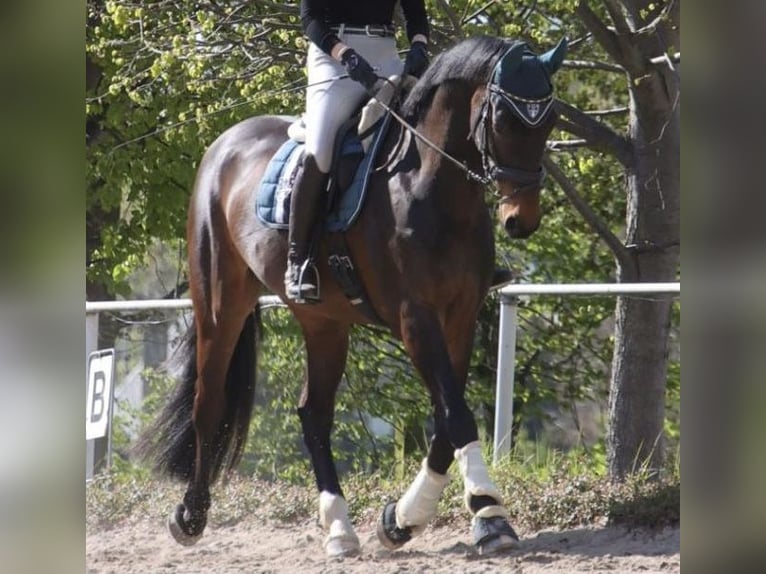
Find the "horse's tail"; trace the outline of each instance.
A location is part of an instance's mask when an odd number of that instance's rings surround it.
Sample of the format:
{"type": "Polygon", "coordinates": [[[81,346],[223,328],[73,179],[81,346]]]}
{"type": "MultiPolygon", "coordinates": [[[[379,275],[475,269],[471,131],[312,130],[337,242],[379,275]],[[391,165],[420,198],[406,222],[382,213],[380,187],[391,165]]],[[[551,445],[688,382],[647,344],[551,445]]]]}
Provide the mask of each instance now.
{"type": "MultiPolygon", "coordinates": [[[[196,435],[192,419],[197,374],[196,357],[197,336],[195,328],[190,328],[184,336],[168,365],[168,371],[174,374],[177,381],[176,386],[156,419],[142,434],[134,450],[143,460],[152,461],[155,471],[187,482],[193,477],[196,457],[196,435]]],[[[261,329],[260,307],[256,306],[255,310],[248,315],[230,361],[225,384],[226,402],[225,412],[213,441],[211,453],[211,482],[215,481],[224,467],[229,471],[239,463],[246,441],[254,402],[257,364],[257,343],[261,329]]]]}

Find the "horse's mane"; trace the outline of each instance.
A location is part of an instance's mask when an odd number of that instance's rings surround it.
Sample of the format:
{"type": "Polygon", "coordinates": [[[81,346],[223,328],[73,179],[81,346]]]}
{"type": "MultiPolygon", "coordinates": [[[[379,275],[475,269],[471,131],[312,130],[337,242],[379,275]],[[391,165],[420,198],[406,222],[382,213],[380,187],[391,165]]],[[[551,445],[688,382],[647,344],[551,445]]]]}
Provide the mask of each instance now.
{"type": "Polygon", "coordinates": [[[438,86],[446,81],[453,80],[460,80],[479,84],[488,81],[490,73],[497,59],[503,52],[502,48],[511,44],[508,40],[487,36],[479,36],[462,41],[437,56],[417,83],[410,92],[402,107],[403,114],[411,123],[415,123],[428,109],[434,94],[438,86]]]}

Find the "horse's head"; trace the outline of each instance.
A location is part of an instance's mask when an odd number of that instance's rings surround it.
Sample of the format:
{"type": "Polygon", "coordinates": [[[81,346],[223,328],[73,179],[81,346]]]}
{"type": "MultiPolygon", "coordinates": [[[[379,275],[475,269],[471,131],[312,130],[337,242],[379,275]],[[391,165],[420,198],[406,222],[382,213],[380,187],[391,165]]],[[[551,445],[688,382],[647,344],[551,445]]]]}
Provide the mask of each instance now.
{"type": "Polygon", "coordinates": [[[546,142],[557,118],[553,106],[553,89],[550,78],[561,67],[567,47],[566,39],[562,39],[555,48],[540,56],[531,52],[525,43],[514,44],[499,58],[487,85],[477,89],[472,101],[471,122],[475,142],[481,154],[487,176],[497,182],[500,196],[498,217],[511,238],[526,238],[538,228],[541,219],[540,194],[544,173],[541,164],[546,142]]]}

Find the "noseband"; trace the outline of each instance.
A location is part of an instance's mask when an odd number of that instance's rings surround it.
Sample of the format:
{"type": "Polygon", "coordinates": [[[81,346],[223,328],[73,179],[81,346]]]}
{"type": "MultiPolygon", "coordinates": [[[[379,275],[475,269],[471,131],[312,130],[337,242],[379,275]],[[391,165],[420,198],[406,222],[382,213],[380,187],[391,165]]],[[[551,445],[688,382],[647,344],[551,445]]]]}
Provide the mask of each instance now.
{"type": "Polygon", "coordinates": [[[536,99],[523,98],[509,93],[490,81],[480,108],[480,112],[471,134],[481,155],[486,180],[505,181],[510,182],[514,188],[512,195],[501,198],[501,202],[507,201],[514,195],[539,189],[545,176],[545,171],[543,167],[532,171],[510,166],[503,166],[498,163],[493,152],[492,143],[488,135],[492,130],[492,121],[490,111],[495,104],[491,101],[493,95],[511,110],[513,114],[529,127],[535,128],[548,116],[552,109],[553,97],[552,93],[544,97],[536,99]]]}

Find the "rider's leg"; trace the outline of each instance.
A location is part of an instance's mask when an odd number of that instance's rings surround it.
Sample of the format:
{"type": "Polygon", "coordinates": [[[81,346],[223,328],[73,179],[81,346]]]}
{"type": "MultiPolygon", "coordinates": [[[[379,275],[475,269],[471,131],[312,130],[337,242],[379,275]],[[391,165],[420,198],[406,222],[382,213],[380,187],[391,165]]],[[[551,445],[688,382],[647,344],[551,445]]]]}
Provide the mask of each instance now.
{"type": "Polygon", "coordinates": [[[320,171],[313,156],[307,155],[304,159],[301,175],[292,192],[290,208],[287,270],[285,274],[285,289],[287,298],[296,301],[317,300],[319,296],[318,276],[314,269],[309,269],[307,265],[312,232],[326,181],[326,174],[320,171]]]}
{"type": "MultiPolygon", "coordinates": [[[[288,261],[285,277],[286,296],[294,301],[318,300],[318,275],[314,269],[308,269],[306,264],[311,248],[312,232],[327,176],[330,170],[335,139],[338,130],[363,100],[367,94],[361,85],[347,78],[336,79],[346,73],[341,64],[312,44],[309,48],[307,64],[309,85],[306,96],[306,111],[304,119],[306,127],[306,138],[304,168],[291,197],[288,261]]],[[[345,36],[343,40],[366,57],[383,77],[401,70],[401,62],[397,56],[395,43],[392,38],[370,38],[363,36],[345,36]]]]}

